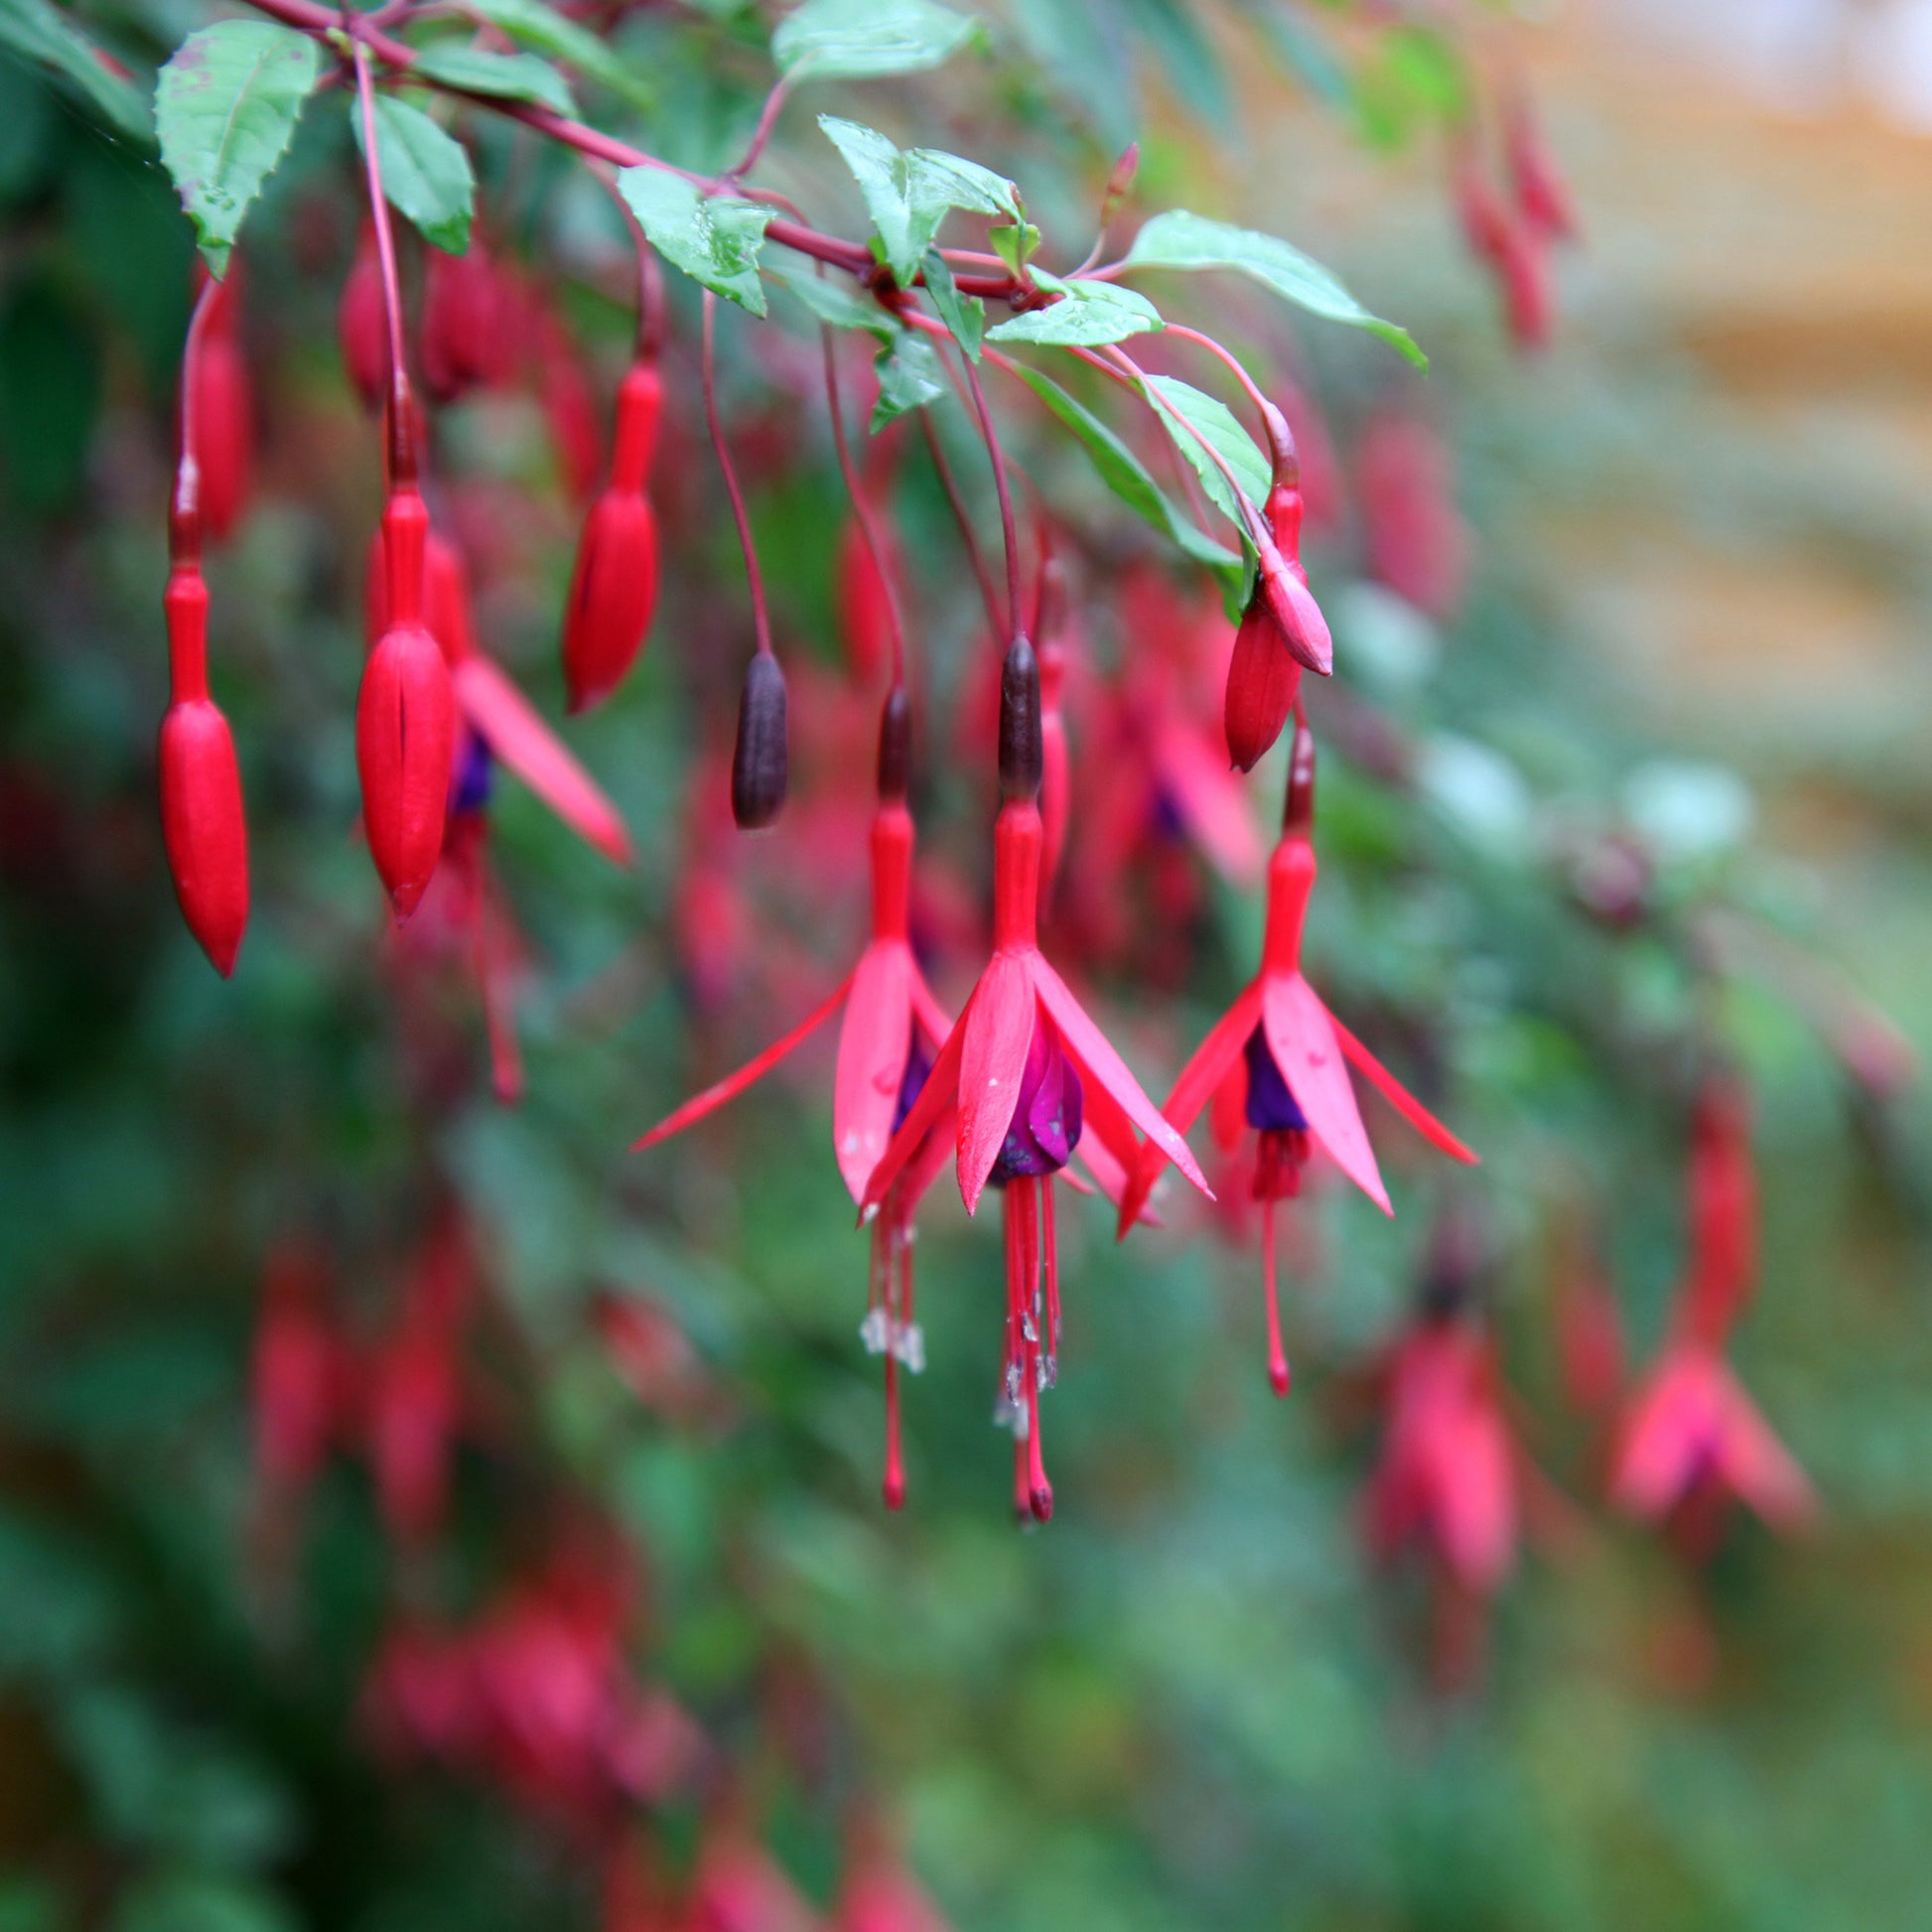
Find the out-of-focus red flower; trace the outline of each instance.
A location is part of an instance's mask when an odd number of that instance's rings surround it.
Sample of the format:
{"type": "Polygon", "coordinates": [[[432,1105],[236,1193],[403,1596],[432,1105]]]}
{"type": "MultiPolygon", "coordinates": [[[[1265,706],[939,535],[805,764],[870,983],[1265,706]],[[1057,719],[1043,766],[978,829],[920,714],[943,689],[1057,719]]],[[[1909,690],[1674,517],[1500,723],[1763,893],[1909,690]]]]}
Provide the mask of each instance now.
{"type": "Polygon", "coordinates": [[[490,386],[504,375],[514,339],[504,325],[508,319],[498,271],[481,236],[473,232],[467,249],[461,256],[432,245],[427,253],[421,324],[420,356],[424,383],[437,402],[452,402],[474,388],[490,386]]]}
{"type": "Polygon", "coordinates": [[[796,1888],[759,1843],[739,1826],[726,1826],[709,1836],[692,1878],[682,1932],[814,1932],[820,1922],[796,1888]]]}
{"type": "MultiPolygon", "coordinates": [[[[200,308],[184,367],[188,439],[200,468],[200,511],[205,531],[211,541],[222,542],[241,520],[251,498],[254,462],[254,393],[239,333],[240,267],[232,258],[225,276],[213,285],[210,299],[200,308]]],[[[197,265],[198,288],[208,289],[210,279],[205,267],[197,265]]]]}
{"type": "Polygon", "coordinates": [[[1449,619],[1460,604],[1468,569],[1471,537],[1455,503],[1452,455],[1434,427],[1415,415],[1388,410],[1376,415],[1362,436],[1357,455],[1358,491],[1368,574],[1438,621],[1449,619]]]}

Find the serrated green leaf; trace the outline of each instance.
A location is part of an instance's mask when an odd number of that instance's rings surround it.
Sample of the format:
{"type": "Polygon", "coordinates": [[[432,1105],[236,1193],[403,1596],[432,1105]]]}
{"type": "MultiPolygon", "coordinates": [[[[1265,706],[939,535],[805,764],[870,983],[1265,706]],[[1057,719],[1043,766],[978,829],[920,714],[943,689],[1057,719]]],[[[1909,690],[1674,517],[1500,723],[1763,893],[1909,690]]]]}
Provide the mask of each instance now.
{"type": "Polygon", "coordinates": [[[870,421],[870,431],[875,434],[898,416],[945,396],[949,387],[936,351],[924,338],[907,333],[876,358],[875,368],[880,390],[870,421]]]}
{"type": "Polygon", "coordinates": [[[598,36],[540,0],[466,0],[466,11],[490,22],[520,46],[559,61],[635,107],[648,109],[655,101],[654,89],[598,36]]]}
{"type": "MultiPolygon", "coordinates": [[[[470,159],[464,147],[421,110],[381,94],[375,100],[375,119],[384,197],[417,227],[427,240],[451,253],[466,252],[474,210],[475,181],[470,159]]],[[[364,143],[361,115],[352,101],[349,116],[358,148],[364,143]]]]}
{"type": "Polygon", "coordinates": [[[529,102],[566,116],[575,116],[576,105],[568,83],[550,63],[532,54],[505,55],[445,43],[418,49],[409,72],[473,93],[529,102]]]}
{"type": "Polygon", "coordinates": [[[1023,205],[1014,184],[980,165],[940,151],[921,149],[901,151],[889,138],[868,126],[823,114],[818,124],[838,149],[857,180],[884,251],[884,258],[902,287],[910,285],[948,210],[957,208],[1022,217],[1023,205]]]}
{"type": "Polygon", "coordinates": [[[806,0],[783,19],[771,38],[771,55],[780,71],[797,78],[857,78],[924,70],[941,65],[982,33],[977,20],[929,0],[806,0]]]}
{"type": "Polygon", "coordinates": [[[692,184],[660,168],[634,167],[620,172],[619,187],[650,241],[672,264],[707,287],[762,317],[767,311],[759,269],[759,254],[766,225],[776,211],[769,207],[734,197],[704,198],[692,184]]]}
{"type": "Polygon", "coordinates": [[[975,364],[980,360],[985,324],[985,307],[980,298],[961,296],[949,267],[936,249],[928,249],[923,259],[922,270],[925,286],[941,319],[975,364]]]}
{"type": "Polygon", "coordinates": [[[1228,409],[1217,399],[1174,378],[1153,374],[1142,384],[1174,444],[1195,471],[1214,505],[1246,536],[1247,527],[1226,477],[1200,444],[1203,435],[1234,472],[1245,494],[1257,509],[1265,503],[1273,480],[1270,464],[1228,409]]]}
{"type": "Polygon", "coordinates": [[[1155,216],[1141,228],[1123,264],[1129,268],[1222,269],[1245,274],[1297,306],[1322,318],[1365,329],[1391,344],[1418,367],[1427,368],[1428,359],[1404,330],[1364,309],[1331,271],[1280,238],[1179,210],[1155,216]]]}
{"type": "Polygon", "coordinates": [[[820,321],[839,328],[870,333],[884,341],[895,340],[902,331],[902,326],[889,311],[855,294],[844,282],[767,267],[762,273],[800,302],[820,321]]]}
{"type": "Polygon", "coordinates": [[[1162,533],[1172,538],[1187,555],[1213,569],[1226,582],[1239,583],[1243,569],[1242,557],[1214,542],[1183,515],[1119,437],[1056,382],[1033,368],[1016,363],[1017,372],[1083,445],[1102,480],[1120,499],[1162,533]]]}
{"type": "Polygon", "coordinates": [[[153,116],[148,102],[134,85],[103,66],[95,47],[48,0],[0,0],[0,47],[8,47],[24,59],[64,80],[119,132],[148,143],[154,139],[153,116]]]}
{"type": "Polygon", "coordinates": [[[1133,336],[1162,330],[1166,326],[1154,305],[1134,291],[1099,282],[1056,283],[1059,299],[1047,306],[1019,314],[988,332],[988,339],[1000,343],[1029,343],[1046,345],[1097,345],[1121,342],[1133,336]]]}
{"type": "Polygon", "coordinates": [[[190,35],[162,70],[157,87],[156,122],[163,159],[175,183],[211,272],[221,274],[249,205],[289,146],[302,106],[319,76],[319,51],[309,37],[270,22],[231,19],[190,35]]]}

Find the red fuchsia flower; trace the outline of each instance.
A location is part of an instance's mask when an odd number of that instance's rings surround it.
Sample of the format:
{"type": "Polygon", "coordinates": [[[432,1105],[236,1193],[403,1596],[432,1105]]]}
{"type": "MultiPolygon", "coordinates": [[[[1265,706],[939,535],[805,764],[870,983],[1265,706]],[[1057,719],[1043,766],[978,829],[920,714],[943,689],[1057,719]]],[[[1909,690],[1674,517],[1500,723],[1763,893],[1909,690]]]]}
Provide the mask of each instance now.
{"type": "Polygon", "coordinates": [[[382,1757],[395,1765],[431,1760],[461,1765],[476,1753],[481,1715],[471,1644],[463,1634],[426,1619],[403,1615],[389,1624],[360,1688],[357,1722],[382,1757]]]}
{"type": "Polygon", "coordinates": [[[237,761],[229,725],[208,693],[206,638],[208,596],[201,566],[199,469],[191,444],[183,455],[170,521],[172,569],[163,599],[169,637],[171,694],[161,728],[158,756],[164,845],[183,917],[214,968],[225,978],[232,973],[249,914],[249,889],[246,822],[237,761]]]}
{"type": "Polygon", "coordinates": [[[184,408],[188,441],[200,468],[200,511],[207,536],[216,544],[226,539],[246,511],[252,485],[254,433],[252,387],[239,336],[239,267],[232,262],[225,277],[217,281],[197,268],[206,300],[198,303],[197,326],[192,333],[186,361],[184,408]]]}
{"type": "Polygon", "coordinates": [[[1383,1449],[1366,1496],[1365,1531],[1371,1552],[1386,1563],[1410,1547],[1420,1551],[1438,1584],[1436,1669],[1447,1688],[1467,1680],[1476,1659],[1487,1605],[1515,1563],[1520,1509],[1518,1451],[1505,1416],[1495,1346],[1459,1273],[1450,1265],[1430,1282],[1417,1317],[1395,1348],[1386,1369],[1386,1428],[1383,1449]]]}
{"type": "Polygon", "coordinates": [[[573,502],[586,502],[594,493],[604,461],[603,437],[597,402],[572,334],[533,278],[519,273],[514,279],[504,278],[506,298],[518,312],[517,336],[542,408],[565,492],[573,502]]]}
{"type": "Polygon", "coordinates": [[[1577,1252],[1567,1259],[1558,1276],[1556,1294],[1558,1365],[1565,1395],[1580,1414],[1593,1416],[1606,1414],[1620,1397],[1625,1373],[1625,1345],[1617,1303],[1598,1257],[1587,1245],[1580,1244],[1577,1252]]]}
{"type": "Polygon", "coordinates": [[[1489,268],[1500,289],[1511,337],[1519,348],[1532,351],[1547,346],[1553,322],[1553,304],[1548,265],[1548,233],[1511,209],[1491,184],[1471,149],[1458,158],[1455,176],[1456,203],[1465,239],[1473,254],[1489,268]]]}
{"type": "Polygon", "coordinates": [[[742,1826],[728,1824],[709,1833],[692,1878],[682,1932],[816,1932],[819,1921],[794,1885],[765,1851],[742,1826]]]}
{"type": "Polygon", "coordinates": [[[1512,90],[1504,105],[1504,159],[1518,209],[1532,227],[1556,239],[1574,239],[1578,230],[1569,191],[1556,171],[1527,94],[1512,90]]]}
{"type": "Polygon", "coordinates": [[[338,306],[338,339],[345,369],[363,406],[372,413],[378,410],[389,389],[389,345],[380,263],[373,222],[364,221],[354,257],[338,306]]]}
{"type": "Polygon", "coordinates": [[[1004,667],[999,754],[1003,805],[995,829],[993,953],[912,1105],[864,1187],[862,1220],[880,1215],[895,1185],[917,1165],[928,1137],[956,1107],[955,1160],[962,1199],[972,1215],[989,1180],[1002,1188],[1005,1207],[1008,1299],[1001,1415],[1015,1430],[1016,1510],[1044,1522],[1053,1507],[1039,1443],[1039,1394],[1055,1380],[1059,1319],[1052,1176],[1063,1169],[1089,1127],[1122,1167],[1139,1155],[1133,1127],[1147,1133],[1202,1191],[1212,1196],[1189,1152],[1037,947],[1036,929],[1043,831],[1036,801],[1042,767],[1038,667],[1030,641],[1022,634],[1009,646],[1004,667]]]}
{"type": "Polygon", "coordinates": [[[566,607],[562,649],[570,709],[577,713],[600,702],[615,690],[636,656],[649,625],[656,596],[657,556],[654,518],[645,490],[661,404],[661,379],[654,359],[640,356],[627,371],[619,390],[615,444],[609,481],[586,517],[566,607]]]}
{"type": "MultiPolygon", "coordinates": [[[[1263,1248],[1271,1380],[1278,1394],[1286,1394],[1291,1374],[1281,1340],[1276,1280],[1275,1203],[1299,1194],[1305,1168],[1317,1145],[1386,1214],[1392,1211],[1346,1070],[1351,1063],[1434,1147],[1471,1165],[1478,1158],[1414,1099],[1325,1007],[1299,969],[1306,906],[1317,873],[1311,834],[1315,746],[1305,722],[1297,721],[1282,834],[1269,868],[1267,917],[1261,969],[1205,1037],[1176,1079],[1163,1110],[1173,1129],[1184,1132],[1212,1099],[1217,1139],[1231,1149],[1245,1125],[1258,1135],[1252,1191],[1263,1207],[1263,1248]]],[[[1144,1149],[1135,1181],[1122,1203],[1120,1227],[1124,1235],[1162,1171],[1166,1141],[1144,1149]]]]}
{"type": "Polygon", "coordinates": [[[473,233],[466,251],[458,256],[433,245],[428,251],[421,320],[421,365],[426,387],[437,402],[453,402],[471,389],[491,385],[503,374],[509,342],[505,329],[505,306],[499,273],[480,237],[473,233]]]}
{"type": "Polygon", "coordinates": [[[1664,1351],[1632,1399],[1614,1457],[1611,1495],[1621,1508],[1651,1519],[1672,1517],[1693,1534],[1714,1526],[1719,1505],[1734,1496],[1778,1530],[1802,1529],[1815,1514],[1816,1502],[1810,1483],[1736,1381],[1724,1353],[1733,1321],[1754,1289],[1756,1268],[1756,1189],[1747,1099],[1736,1076],[1721,1073],[1707,1081],[1694,1112],[1689,1179],[1691,1260],[1664,1351]]]}
{"type": "Polygon", "coordinates": [[[600,1293],[593,1307],[595,1329],[624,1385],[647,1411],[676,1423],[692,1423],[719,1411],[720,1395],[685,1331],[667,1309],[651,1298],[633,1293],[600,1293]]]}
{"type": "Polygon", "coordinates": [[[444,654],[425,622],[425,550],[429,528],[427,511],[418,490],[406,385],[399,376],[390,411],[390,490],[381,521],[388,587],[387,624],[367,659],[358,696],[355,744],[369,850],[399,919],[406,919],[419,903],[442,850],[455,746],[456,706],[444,654]]]}
{"type": "Polygon", "coordinates": [[[830,1923],[830,1932],[948,1932],[947,1922],[904,1863],[884,1827],[868,1822],[856,1830],[830,1923]]]}
{"type": "Polygon", "coordinates": [[[1358,445],[1357,470],[1367,574],[1439,622],[1450,617],[1461,602],[1469,565],[1470,534],[1455,504],[1452,455],[1444,440],[1427,422],[1411,414],[1387,411],[1374,418],[1358,445]]]}
{"type": "Polygon", "coordinates": [[[254,1446],[254,1534],[259,1554],[273,1568],[298,1546],[306,1504],[343,1423],[344,1352],[327,1311],[328,1274],[318,1254],[300,1242],[281,1243],[269,1256],[252,1352],[249,1380],[254,1446]]]}
{"type": "Polygon", "coordinates": [[[448,1217],[433,1232],[410,1270],[396,1323],[366,1364],[364,1418],[379,1512],[395,1547],[406,1553],[419,1553],[435,1540],[446,1518],[453,1452],[461,1411],[460,1353],[463,1323],[474,1290],[474,1259],[462,1228],[448,1217]]]}
{"type": "Polygon", "coordinates": [[[1310,590],[1299,552],[1304,511],[1299,461],[1285,418],[1270,404],[1266,414],[1274,449],[1273,481],[1265,509],[1269,538],[1260,545],[1260,572],[1236,639],[1226,686],[1224,726],[1230,759],[1242,770],[1249,770],[1276,742],[1295,704],[1304,667],[1325,676],[1332,671],[1332,644],[1327,622],[1310,590]]]}
{"type": "MultiPolygon", "coordinates": [[[[634,1152],[644,1150],[696,1123],[759,1080],[835,1014],[842,1014],[834,1097],[834,1144],[841,1174],[855,1201],[867,1199],[867,1184],[951,1029],[929,989],[910,946],[909,916],[913,824],[905,802],[909,773],[909,707],[902,687],[888,696],[881,722],[878,773],[879,801],[872,827],[872,935],[853,972],[801,1024],[747,1064],[681,1106],[632,1144],[634,1152]]],[[[913,1316],[911,1216],[933,1173],[920,1163],[918,1175],[905,1175],[887,1212],[878,1216],[868,1312],[861,1331],[869,1350],[886,1356],[889,1441],[885,1494],[889,1507],[899,1508],[905,1492],[899,1444],[897,1366],[917,1373],[923,1366],[923,1340],[913,1316]]]]}

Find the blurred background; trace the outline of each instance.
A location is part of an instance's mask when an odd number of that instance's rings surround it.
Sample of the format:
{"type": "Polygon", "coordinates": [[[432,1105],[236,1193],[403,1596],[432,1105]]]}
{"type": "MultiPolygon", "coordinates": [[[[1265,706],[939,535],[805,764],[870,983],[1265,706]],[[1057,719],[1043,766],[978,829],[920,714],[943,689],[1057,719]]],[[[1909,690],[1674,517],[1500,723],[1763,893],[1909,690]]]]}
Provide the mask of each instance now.
{"type": "MultiPolygon", "coordinates": [[[[1284,1248],[1285,1320],[1298,1383],[1284,1403],[1265,1377],[1254,1216],[1169,1197],[1165,1226],[1118,1247],[1102,1204],[1062,1198],[1067,1344],[1046,1412],[1058,1513],[1023,1534],[1010,1516],[1010,1446],[990,1425],[1002,1260],[994,1230],[968,1225],[948,1177],[922,1217],[919,1310],[929,1367],[905,1382],[909,1504],[879,1507],[880,1365],[862,1351],[867,1249],[830,1157],[828,1042],[729,1111],[648,1156],[625,1145],[800,1017],[846,969],[864,922],[864,769],[878,700],[855,672],[816,343],[803,309],[723,318],[724,388],[792,682],[794,795],[784,821],[746,842],[724,804],[732,710],[748,635],[740,568],[696,405],[696,305],[672,289],[656,473],[666,582],[641,667],[611,705],[562,722],[556,621],[581,510],[542,382],[505,378],[438,415],[439,518],[461,539],[482,634],[620,806],[638,849],[621,872],[499,773],[488,842],[524,1073],[521,1102],[494,1099],[460,909],[435,904],[391,937],[356,836],[352,723],[366,536],[378,508],[376,445],[340,367],[335,304],[356,240],[355,173],[339,95],[312,104],[239,251],[258,432],[246,520],[209,565],[214,692],[234,723],[250,813],[254,918],[233,981],[208,970],[168,884],[154,802],[161,586],[192,241],[165,174],[0,38],[0,1932],[915,1931],[912,1903],[854,1905],[854,1870],[910,1870],[959,1932],[1038,1928],[1918,1928],[1932,1918],[1932,1427],[1920,1054],[1932,1045],[1932,9],[1915,0],[1596,0],[1538,9],[1076,1],[993,7],[990,52],[793,104],[762,178],[856,234],[861,216],[816,134],[820,106],[977,157],[1020,179],[1062,268],[1080,258],[1113,157],[1143,142],[1130,219],[1170,206],[1291,237],[1429,349],[1428,376],[1234,280],[1146,285],[1174,317],[1214,329],[1282,393],[1304,448],[1311,577],[1337,640],[1335,688],[1313,691],[1321,864],[1310,974],[1352,1025],[1484,1156],[1451,1173],[1385,1109],[1370,1111],[1397,1215],[1316,1176],[1284,1248]],[[1748,1512],[1662,1526],[1605,1501],[1615,1447],[1688,1268],[1692,1100],[1726,1065],[1753,1098],[1763,1267],[1733,1364],[1810,1481],[1809,1527],[1748,1512]],[[1443,1516],[1394,1558],[1363,1533],[1397,1386],[1390,1353],[1448,1295],[1494,1367],[1490,1410],[1512,1445],[1510,1562],[1475,1586],[1445,1573],[1443,1516]],[[1511,113],[1531,112],[1575,225],[1513,288],[1467,237],[1471,179],[1496,176],[1511,113]]],[[[1253,966],[1281,755],[1208,800],[1158,777],[1142,807],[1103,782],[1151,730],[1134,667],[1232,631],[1015,384],[991,391],[1010,438],[1062,521],[1076,608],[1067,728],[1074,745],[1067,877],[1045,927],[1157,1095],[1253,966]]],[[[923,950],[949,1007],[970,984],[981,938],[989,805],[979,600],[924,446],[902,423],[873,446],[914,615],[923,950]]],[[[624,239],[596,185],[478,114],[468,117],[491,256],[563,332],[602,421],[628,348],[624,239]]],[[[741,147],[770,79],[759,8],[643,6],[603,12],[655,104],[601,117],[686,165],[717,168],[741,147]]],[[[76,16],[142,82],[207,14],[181,0],[101,0],[76,16]]],[[[934,424],[992,555],[985,466],[956,403],[934,424]]]]}

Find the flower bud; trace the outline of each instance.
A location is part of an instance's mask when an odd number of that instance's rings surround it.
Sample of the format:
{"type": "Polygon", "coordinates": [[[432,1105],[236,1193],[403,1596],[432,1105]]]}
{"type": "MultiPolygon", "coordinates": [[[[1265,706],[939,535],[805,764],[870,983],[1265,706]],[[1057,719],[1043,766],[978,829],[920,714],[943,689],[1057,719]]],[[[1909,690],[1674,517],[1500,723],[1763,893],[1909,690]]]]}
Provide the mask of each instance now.
{"type": "Polygon", "coordinates": [[[474,387],[486,386],[501,373],[507,337],[502,325],[503,304],[495,270],[481,242],[473,237],[467,252],[457,256],[435,247],[429,249],[421,327],[421,364],[425,383],[434,399],[447,404],[474,387]]]}
{"type": "Polygon", "coordinates": [[[775,656],[766,651],[757,651],[748,666],[739,713],[732,773],[733,817],[741,830],[759,830],[773,823],[784,804],[788,772],[785,681],[775,656]]]}
{"type": "Polygon", "coordinates": [[[661,395],[660,377],[653,362],[639,361],[627,372],[620,391],[611,480],[585,519],[566,611],[562,652],[570,709],[575,713],[599,703],[618,686],[641,647],[654,607],[658,571],[654,519],[643,487],[652,452],[661,395]]]}
{"type": "Polygon", "coordinates": [[[372,224],[365,223],[338,307],[338,338],[345,372],[366,409],[372,412],[380,407],[386,395],[389,353],[386,315],[379,260],[372,224]]]}
{"type": "Polygon", "coordinates": [[[882,709],[877,761],[877,791],[881,802],[899,802],[905,800],[909,787],[910,741],[910,708],[907,694],[902,686],[895,686],[889,693],[882,709]]]}
{"type": "Polygon", "coordinates": [[[1260,587],[1286,648],[1300,665],[1322,676],[1332,674],[1332,640],[1326,621],[1307,584],[1306,575],[1299,562],[1290,560],[1271,544],[1262,549],[1260,587]]]}
{"type": "Polygon", "coordinates": [[[1505,157],[1517,206],[1530,225],[1554,237],[1574,237],[1577,226],[1568,192],[1555,170],[1527,100],[1519,94],[1511,99],[1505,110],[1505,157]]]}
{"type": "Polygon", "coordinates": [[[1231,763],[1243,771],[1251,770],[1279,737],[1299,692],[1303,668],[1291,655],[1262,586],[1258,584],[1240,625],[1228,670],[1224,704],[1224,728],[1231,763]]]}
{"type": "Polygon", "coordinates": [[[1016,636],[1006,652],[1002,670],[998,753],[1002,799],[1008,802],[1033,802],[1039,792],[1043,770],[1039,666],[1034,648],[1025,634],[1016,636]]]}
{"type": "Polygon", "coordinates": [[[199,510],[207,536],[222,541],[242,518],[252,489],[253,413],[251,384],[236,326],[237,270],[231,268],[227,279],[216,286],[201,328],[191,337],[189,365],[186,370],[188,444],[200,471],[199,510]]]}
{"type": "Polygon", "coordinates": [[[422,620],[427,519],[420,496],[406,489],[392,496],[384,514],[384,544],[389,573],[389,622],[365,665],[357,706],[356,745],[366,834],[371,854],[400,920],[408,917],[424,894],[442,849],[456,735],[456,709],[444,653],[422,620]]]}
{"type": "Polygon", "coordinates": [[[165,846],[184,920],[219,974],[231,975],[249,911],[246,824],[236,757],[228,723],[207,695],[170,704],[164,717],[159,748],[161,808],[165,846]]]}

